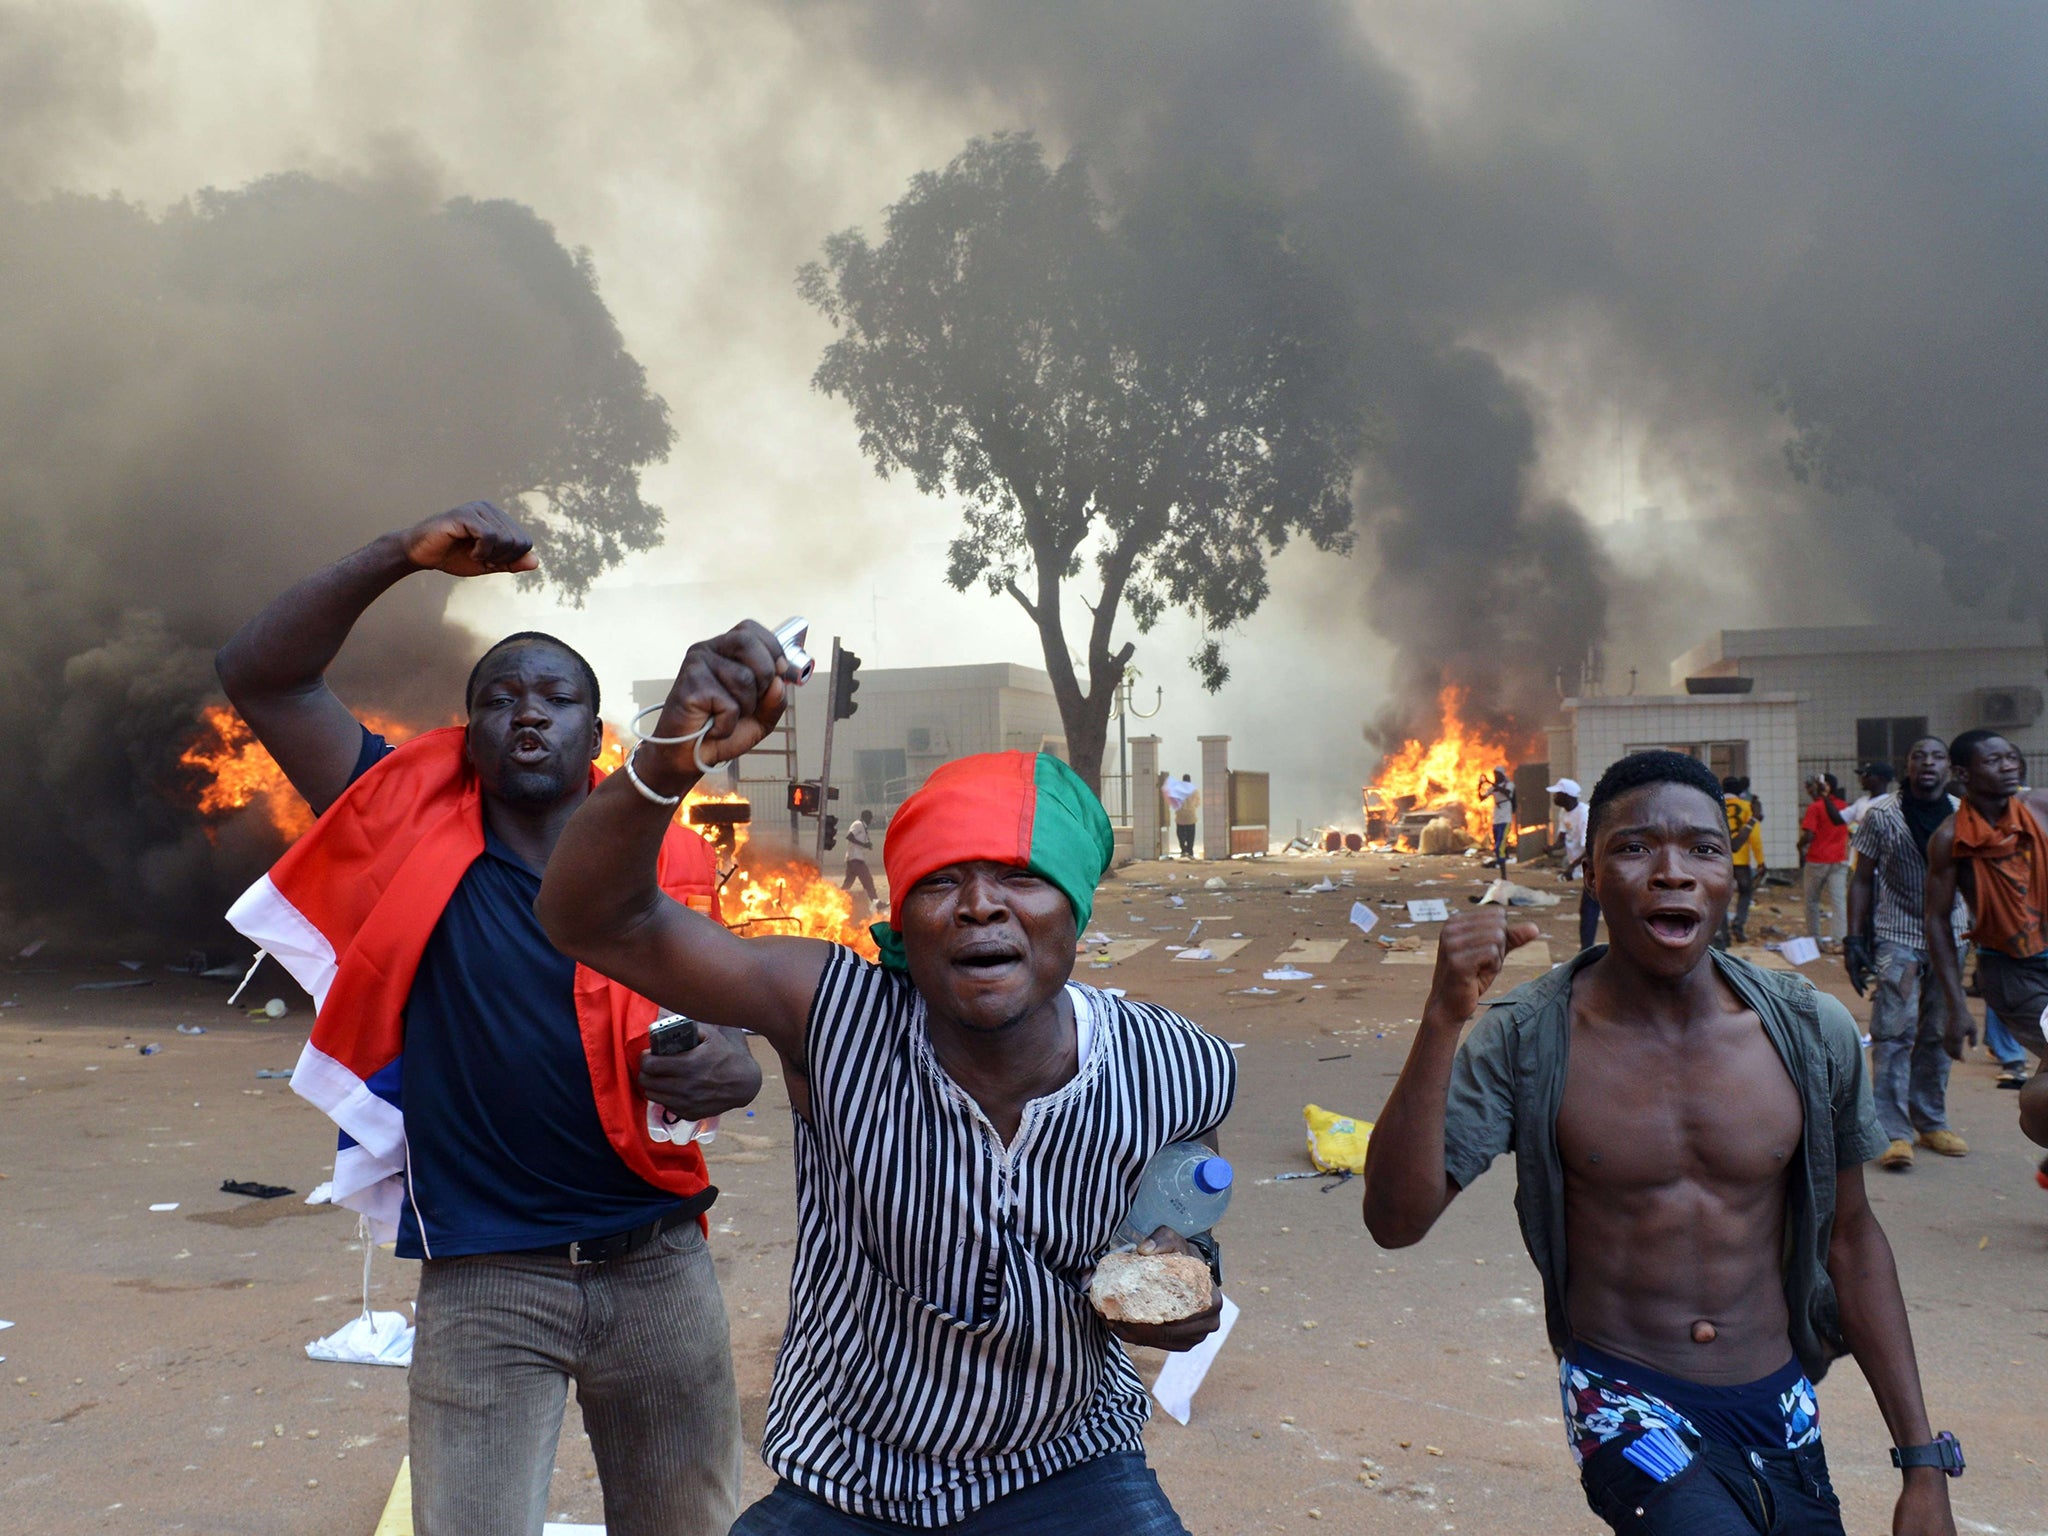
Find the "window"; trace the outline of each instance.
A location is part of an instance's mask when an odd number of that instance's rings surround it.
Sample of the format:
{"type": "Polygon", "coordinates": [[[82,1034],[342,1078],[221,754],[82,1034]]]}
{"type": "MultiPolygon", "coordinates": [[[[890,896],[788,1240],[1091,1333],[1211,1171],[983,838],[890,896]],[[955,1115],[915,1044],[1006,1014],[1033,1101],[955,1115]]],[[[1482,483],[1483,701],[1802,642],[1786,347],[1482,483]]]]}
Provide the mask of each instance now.
{"type": "Polygon", "coordinates": [[[901,797],[901,783],[907,774],[906,753],[901,749],[882,749],[878,750],[860,750],[855,753],[857,778],[853,796],[869,808],[891,802],[890,788],[893,782],[897,789],[897,798],[901,797]]]}
{"type": "Polygon", "coordinates": [[[1859,718],[1856,724],[1856,754],[1858,762],[1885,761],[1897,766],[1904,764],[1914,742],[1927,735],[1927,717],[1859,718]]]}

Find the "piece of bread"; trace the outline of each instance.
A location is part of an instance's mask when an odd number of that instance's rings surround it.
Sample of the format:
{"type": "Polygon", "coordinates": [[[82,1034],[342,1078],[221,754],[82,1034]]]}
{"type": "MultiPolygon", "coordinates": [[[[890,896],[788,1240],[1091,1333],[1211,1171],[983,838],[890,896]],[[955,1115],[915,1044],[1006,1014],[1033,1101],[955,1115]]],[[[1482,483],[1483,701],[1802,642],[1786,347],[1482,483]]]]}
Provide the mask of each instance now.
{"type": "Polygon", "coordinates": [[[1150,1324],[1175,1322],[1205,1312],[1212,1302],[1212,1284],[1208,1264],[1198,1256],[1176,1253],[1143,1255],[1129,1251],[1106,1254],[1098,1265],[1089,1290],[1089,1301],[1106,1320],[1150,1324]]]}

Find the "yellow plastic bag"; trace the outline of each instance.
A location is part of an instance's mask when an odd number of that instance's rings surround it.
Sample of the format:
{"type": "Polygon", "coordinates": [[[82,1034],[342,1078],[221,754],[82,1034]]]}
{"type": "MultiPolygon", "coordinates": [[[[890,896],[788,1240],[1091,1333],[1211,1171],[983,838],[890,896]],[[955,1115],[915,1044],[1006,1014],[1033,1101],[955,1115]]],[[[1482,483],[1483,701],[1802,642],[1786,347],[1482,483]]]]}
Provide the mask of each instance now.
{"type": "Polygon", "coordinates": [[[1309,1103],[1304,1110],[1308,1155],[1317,1170],[1329,1173],[1349,1172],[1362,1173],[1373,1123],[1337,1113],[1309,1103]]]}

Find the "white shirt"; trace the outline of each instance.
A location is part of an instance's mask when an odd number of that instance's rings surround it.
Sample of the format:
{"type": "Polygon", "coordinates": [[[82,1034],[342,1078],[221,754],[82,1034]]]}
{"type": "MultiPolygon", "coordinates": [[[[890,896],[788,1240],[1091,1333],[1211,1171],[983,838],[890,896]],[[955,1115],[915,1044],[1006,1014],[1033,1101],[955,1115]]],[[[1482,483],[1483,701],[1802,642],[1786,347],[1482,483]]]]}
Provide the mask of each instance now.
{"type": "Polygon", "coordinates": [[[850,824],[847,833],[847,841],[853,851],[848,857],[860,856],[871,850],[872,845],[867,825],[864,820],[857,818],[850,824]]]}
{"type": "Polygon", "coordinates": [[[1589,806],[1582,801],[1571,809],[1560,812],[1558,826],[1563,839],[1567,866],[1582,857],[1585,852],[1589,817],[1589,806]]]}

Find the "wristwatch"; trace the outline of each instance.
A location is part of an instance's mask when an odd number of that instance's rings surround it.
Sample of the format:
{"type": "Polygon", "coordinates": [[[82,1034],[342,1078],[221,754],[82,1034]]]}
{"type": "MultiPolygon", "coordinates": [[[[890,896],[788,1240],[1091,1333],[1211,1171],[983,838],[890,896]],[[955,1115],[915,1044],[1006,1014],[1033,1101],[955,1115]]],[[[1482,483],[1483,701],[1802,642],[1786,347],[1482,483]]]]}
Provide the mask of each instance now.
{"type": "Polygon", "coordinates": [[[1965,1462],[1960,1442],[1952,1432],[1942,1431],[1931,1443],[1907,1447],[1893,1447],[1890,1454],[1893,1465],[1901,1470],[1924,1467],[1937,1467],[1951,1478],[1958,1477],[1965,1471],[1965,1462]]]}

